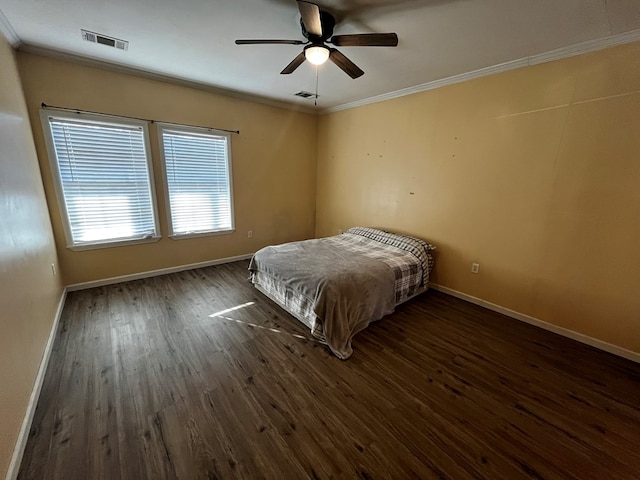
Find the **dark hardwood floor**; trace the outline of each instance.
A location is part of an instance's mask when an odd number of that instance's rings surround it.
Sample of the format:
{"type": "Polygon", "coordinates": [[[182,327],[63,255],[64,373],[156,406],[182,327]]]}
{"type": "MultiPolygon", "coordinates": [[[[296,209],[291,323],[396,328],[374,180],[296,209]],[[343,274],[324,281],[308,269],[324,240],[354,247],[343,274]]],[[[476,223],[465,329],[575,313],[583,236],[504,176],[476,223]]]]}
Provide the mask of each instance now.
{"type": "Polygon", "coordinates": [[[353,358],[342,362],[311,338],[303,326],[254,289],[247,280],[246,261],[69,293],[21,468],[19,478],[97,479],[298,478],[498,478],[640,479],[640,366],[432,290],[397,309],[396,313],[372,325],[355,338],[353,358]]]}

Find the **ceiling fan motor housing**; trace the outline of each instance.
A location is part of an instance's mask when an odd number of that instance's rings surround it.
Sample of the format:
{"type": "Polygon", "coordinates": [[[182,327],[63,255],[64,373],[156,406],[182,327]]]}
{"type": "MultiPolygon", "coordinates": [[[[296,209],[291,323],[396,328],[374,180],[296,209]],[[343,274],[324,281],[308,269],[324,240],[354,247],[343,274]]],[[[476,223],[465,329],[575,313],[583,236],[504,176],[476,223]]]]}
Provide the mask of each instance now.
{"type": "Polygon", "coordinates": [[[320,11],[320,19],[322,31],[322,36],[317,36],[310,33],[307,30],[301,17],[300,22],[303,36],[313,43],[321,44],[327,40],[333,35],[333,31],[335,26],[335,18],[329,13],[325,11],[320,11]]]}

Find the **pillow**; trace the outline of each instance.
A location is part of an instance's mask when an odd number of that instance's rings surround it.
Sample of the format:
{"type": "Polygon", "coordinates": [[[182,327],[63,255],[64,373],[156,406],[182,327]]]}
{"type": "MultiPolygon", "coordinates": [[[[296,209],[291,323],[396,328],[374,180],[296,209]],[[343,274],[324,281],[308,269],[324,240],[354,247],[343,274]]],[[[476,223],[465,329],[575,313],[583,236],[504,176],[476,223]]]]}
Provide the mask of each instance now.
{"type": "Polygon", "coordinates": [[[367,227],[353,227],[344,232],[352,234],[359,235],[384,244],[393,246],[409,252],[419,259],[425,275],[428,275],[433,266],[434,260],[430,252],[436,248],[436,247],[420,239],[410,236],[387,232],[383,230],[367,227]]]}

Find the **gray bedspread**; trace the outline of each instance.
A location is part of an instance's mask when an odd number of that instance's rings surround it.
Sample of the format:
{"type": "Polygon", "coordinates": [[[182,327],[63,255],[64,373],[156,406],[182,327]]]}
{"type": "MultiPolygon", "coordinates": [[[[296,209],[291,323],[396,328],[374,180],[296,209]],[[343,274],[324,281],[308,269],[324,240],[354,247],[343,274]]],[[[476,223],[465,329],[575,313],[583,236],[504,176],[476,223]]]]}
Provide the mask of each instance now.
{"type": "Polygon", "coordinates": [[[394,311],[395,303],[395,277],[391,268],[381,261],[351,252],[345,252],[336,249],[322,239],[316,239],[263,248],[254,255],[248,268],[252,272],[259,271],[276,279],[287,287],[308,297],[313,303],[315,313],[322,324],[322,328],[327,344],[334,354],[343,360],[349,358],[353,351],[351,345],[352,338],[369,324],[394,311]]]}

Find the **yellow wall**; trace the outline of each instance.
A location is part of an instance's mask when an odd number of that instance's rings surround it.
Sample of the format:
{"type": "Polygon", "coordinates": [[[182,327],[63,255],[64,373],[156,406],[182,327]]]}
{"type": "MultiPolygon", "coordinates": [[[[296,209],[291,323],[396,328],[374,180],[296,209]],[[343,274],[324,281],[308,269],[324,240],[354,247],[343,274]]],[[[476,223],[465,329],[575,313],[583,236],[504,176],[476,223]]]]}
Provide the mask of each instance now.
{"type": "Polygon", "coordinates": [[[317,117],[313,115],[265,105],[162,82],[21,52],[18,59],[32,125],[59,256],[66,283],[71,284],[219,259],[253,252],[265,245],[314,237],[317,117]],[[52,105],[180,123],[240,130],[240,135],[232,135],[233,184],[236,232],[232,234],[177,240],[167,239],[167,224],[155,127],[150,129],[160,224],[163,238],[156,243],[81,251],[67,249],[38,114],[39,107],[42,102],[52,105]],[[253,239],[247,239],[247,230],[253,230],[253,239]]]}
{"type": "Polygon", "coordinates": [[[0,477],[6,472],[62,290],[61,278],[52,276],[50,264],[57,263],[54,237],[66,285],[250,253],[265,245],[310,237],[328,235],[354,225],[373,225],[423,237],[437,245],[436,283],[640,353],[640,248],[640,44],[634,44],[501,74],[325,116],[318,121],[315,116],[26,53],[19,53],[19,64],[31,120],[30,126],[12,49],[0,35],[0,306],[0,414],[0,477]],[[232,140],[236,233],[175,241],[168,238],[155,130],[151,137],[161,229],[165,237],[157,243],[74,252],[66,248],[38,113],[40,102],[102,112],[242,130],[232,140]],[[480,275],[470,274],[470,262],[480,262],[480,275]],[[44,199],[47,194],[53,234],[44,199]],[[254,231],[254,239],[247,239],[246,230],[254,231]]]}
{"type": "Polygon", "coordinates": [[[5,476],[25,413],[62,292],[60,276],[54,277],[50,265],[57,262],[54,242],[26,108],[17,68],[11,47],[0,33],[0,306],[0,438],[0,479],[5,476]]]}
{"type": "Polygon", "coordinates": [[[640,169],[640,42],[580,56],[525,68],[323,116],[319,122],[316,234],[323,237],[353,225],[379,226],[424,237],[439,247],[434,282],[439,284],[638,353],[640,348],[640,169]],[[480,262],[480,274],[470,273],[471,262],[480,262]]]}

